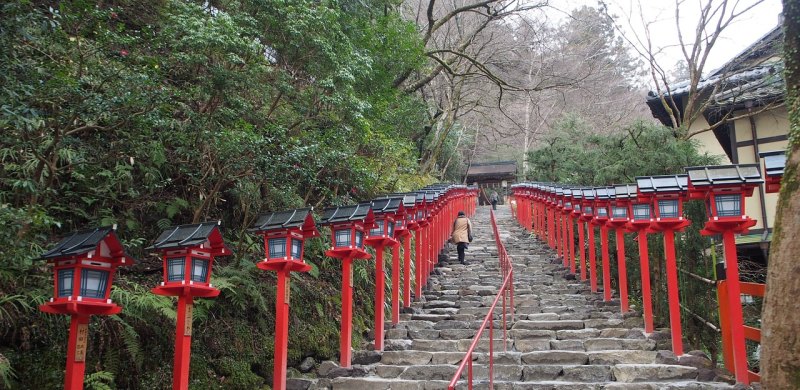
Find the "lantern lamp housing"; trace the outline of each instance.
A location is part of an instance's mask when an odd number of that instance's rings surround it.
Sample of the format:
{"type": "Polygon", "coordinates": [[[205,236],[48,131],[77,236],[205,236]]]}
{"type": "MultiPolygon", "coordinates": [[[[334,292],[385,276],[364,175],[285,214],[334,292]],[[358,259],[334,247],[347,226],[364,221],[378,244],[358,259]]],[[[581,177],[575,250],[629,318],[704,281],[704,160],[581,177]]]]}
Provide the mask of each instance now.
{"type": "Polygon", "coordinates": [[[375,217],[370,203],[361,203],[356,205],[335,207],[324,210],[323,215],[320,221],[320,225],[326,226],[330,226],[332,247],[326,253],[327,256],[338,258],[352,258],[367,259],[371,257],[364,249],[365,232],[375,227],[375,217]]]}
{"type": "Polygon", "coordinates": [[[688,222],[683,217],[683,200],[687,197],[688,191],[688,175],[664,175],[660,176],[638,177],[636,179],[638,189],[637,194],[639,200],[647,200],[652,202],[653,217],[656,224],[665,223],[683,223],[688,222]]]}
{"type": "Polygon", "coordinates": [[[155,294],[168,296],[189,295],[199,297],[213,297],[219,295],[219,290],[215,289],[210,283],[213,261],[216,256],[226,256],[232,254],[231,250],[225,245],[219,228],[219,221],[175,226],[165,230],[147,250],[155,251],[161,255],[163,263],[163,280],[159,287],[152,289],[155,294]]]}
{"type": "Polygon", "coordinates": [[[371,204],[372,209],[375,216],[375,223],[365,240],[367,245],[374,246],[388,246],[393,245],[397,242],[395,239],[395,221],[402,221],[405,213],[403,198],[398,197],[392,198],[381,198],[373,200],[371,204]]]}
{"type": "Polygon", "coordinates": [[[784,173],[786,161],[786,154],[784,150],[762,152],[758,155],[763,159],[763,166],[765,177],[765,189],[767,193],[774,193],[779,192],[782,178],[784,173]]]}
{"type": "Polygon", "coordinates": [[[291,271],[306,272],[312,268],[304,263],[304,243],[306,239],[320,236],[313,217],[313,208],[302,208],[262,214],[247,230],[263,237],[265,246],[265,258],[256,265],[260,268],[266,270],[277,270],[287,268],[291,271]]]}
{"type": "Polygon", "coordinates": [[[60,241],[55,247],[43,254],[40,258],[54,265],[54,293],[49,302],[40,306],[41,311],[54,314],[110,315],[117,313],[122,309],[110,300],[111,287],[118,266],[132,266],[136,261],[126,253],[115,233],[115,227],[103,227],[74,232],[60,241]]]}
{"type": "Polygon", "coordinates": [[[689,191],[693,199],[705,199],[709,220],[727,220],[738,221],[746,218],[744,205],[745,197],[752,195],[754,188],[763,182],[758,164],[742,164],[740,165],[730,165],[689,167],[685,169],[689,178],[689,191]]]}

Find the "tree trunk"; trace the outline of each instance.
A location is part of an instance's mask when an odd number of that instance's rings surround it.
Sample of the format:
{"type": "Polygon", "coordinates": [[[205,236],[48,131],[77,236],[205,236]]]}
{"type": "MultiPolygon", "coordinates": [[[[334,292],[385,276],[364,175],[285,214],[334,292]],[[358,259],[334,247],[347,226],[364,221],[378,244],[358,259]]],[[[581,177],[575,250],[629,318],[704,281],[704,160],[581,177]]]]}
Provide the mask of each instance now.
{"type": "Polygon", "coordinates": [[[777,209],[774,236],[769,260],[765,303],[762,315],[763,326],[762,333],[762,359],[760,363],[763,388],[768,389],[800,389],[800,317],[797,313],[799,307],[797,300],[800,295],[800,262],[797,257],[800,253],[800,240],[795,239],[800,235],[800,193],[797,188],[800,183],[800,114],[800,3],[795,0],[783,0],[784,12],[784,37],[785,80],[787,88],[787,104],[790,124],[788,156],[777,209]]]}

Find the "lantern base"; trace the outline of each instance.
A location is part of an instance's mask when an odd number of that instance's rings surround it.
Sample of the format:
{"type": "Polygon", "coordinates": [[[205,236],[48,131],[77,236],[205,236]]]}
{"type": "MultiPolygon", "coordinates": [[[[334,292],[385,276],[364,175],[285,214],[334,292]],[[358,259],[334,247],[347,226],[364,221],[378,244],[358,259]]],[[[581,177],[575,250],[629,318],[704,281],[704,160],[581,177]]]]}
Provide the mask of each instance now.
{"type": "Polygon", "coordinates": [[[216,297],[220,294],[220,290],[209,286],[199,285],[185,285],[181,284],[173,285],[166,284],[166,285],[153,288],[151,290],[155,295],[170,296],[182,296],[204,298],[211,298],[216,297]]]}
{"type": "Polygon", "coordinates": [[[105,300],[101,301],[78,301],[72,300],[68,301],[64,299],[47,303],[39,306],[40,311],[52,314],[61,314],[85,316],[94,315],[112,315],[121,312],[121,307],[114,303],[107,303],[105,300]]]}
{"type": "Polygon", "coordinates": [[[292,260],[269,260],[267,261],[261,261],[256,264],[258,268],[267,271],[277,271],[308,272],[313,268],[310,265],[300,261],[292,260]]]}
{"type": "Polygon", "coordinates": [[[731,231],[736,234],[743,234],[748,232],[750,228],[756,225],[757,221],[748,217],[744,218],[736,217],[736,219],[725,220],[721,219],[706,222],[704,229],[700,231],[701,234],[707,236],[720,234],[727,231],[731,231]]]}
{"type": "Polygon", "coordinates": [[[665,221],[664,220],[658,221],[653,221],[650,225],[650,229],[654,232],[659,232],[667,230],[671,230],[677,232],[681,231],[685,228],[691,225],[691,221],[686,219],[677,220],[665,221]]]}
{"type": "Polygon", "coordinates": [[[392,246],[397,244],[397,240],[390,238],[381,237],[379,238],[366,238],[364,242],[366,245],[374,247],[381,247],[392,246]]]}
{"type": "Polygon", "coordinates": [[[342,259],[346,258],[357,259],[370,259],[371,255],[362,249],[356,248],[334,248],[336,249],[327,250],[325,253],[326,256],[334,258],[338,258],[342,259]]]}
{"type": "Polygon", "coordinates": [[[621,228],[627,231],[630,231],[628,227],[628,221],[620,221],[608,220],[605,225],[609,228],[614,229],[619,229],[621,228]]]}

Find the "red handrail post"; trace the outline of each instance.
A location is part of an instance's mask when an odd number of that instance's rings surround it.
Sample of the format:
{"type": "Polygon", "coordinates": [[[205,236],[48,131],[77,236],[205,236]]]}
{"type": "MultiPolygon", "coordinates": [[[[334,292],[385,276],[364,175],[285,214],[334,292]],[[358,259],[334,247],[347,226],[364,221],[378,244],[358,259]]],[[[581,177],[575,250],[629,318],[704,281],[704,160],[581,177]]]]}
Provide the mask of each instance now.
{"type": "Polygon", "coordinates": [[[578,245],[580,252],[580,272],[582,281],[586,281],[587,277],[586,268],[585,238],[585,229],[586,223],[579,219],[577,227],[579,240],[578,245]]]}
{"type": "Polygon", "coordinates": [[[340,335],[340,366],[348,368],[351,366],[351,361],[352,353],[351,349],[352,337],[352,308],[353,304],[352,300],[353,280],[352,265],[353,259],[349,256],[342,259],[342,294],[341,298],[342,306],[342,311],[340,335]]]}
{"type": "Polygon", "coordinates": [[[719,306],[719,317],[721,333],[723,354],[723,360],[725,368],[730,372],[734,372],[734,367],[733,350],[728,305],[728,295],[727,280],[720,280],[717,285],[717,289],[719,306]]]}
{"type": "Polygon", "coordinates": [[[392,245],[392,298],[391,296],[392,304],[392,309],[391,318],[392,324],[396,324],[399,322],[400,300],[400,255],[399,257],[400,246],[399,241],[392,245]]]}
{"type": "Polygon", "coordinates": [[[569,215],[568,220],[568,243],[569,255],[570,273],[574,275],[576,272],[575,249],[574,240],[574,228],[573,217],[569,215]]]}

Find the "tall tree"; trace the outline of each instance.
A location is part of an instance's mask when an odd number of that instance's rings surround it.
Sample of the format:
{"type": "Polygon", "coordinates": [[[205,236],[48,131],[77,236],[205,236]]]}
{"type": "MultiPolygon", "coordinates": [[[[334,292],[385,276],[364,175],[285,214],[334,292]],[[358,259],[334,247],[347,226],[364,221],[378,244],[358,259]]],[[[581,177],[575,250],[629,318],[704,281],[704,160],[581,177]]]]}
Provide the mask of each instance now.
{"type": "MultiPolygon", "coordinates": [[[[733,119],[730,112],[719,120],[704,126],[692,128],[693,124],[698,121],[713,102],[709,97],[725,87],[729,74],[726,69],[720,70],[714,79],[703,81],[708,71],[708,60],[718,41],[724,36],[725,32],[744,17],[754,8],[760,5],[765,0],[756,0],[744,3],[737,0],[703,0],[699,1],[675,0],[673,9],[675,26],[674,34],[686,67],[684,71],[688,77],[679,83],[674,82],[670,68],[671,64],[664,64],[659,57],[665,48],[654,45],[653,26],[657,21],[648,19],[643,12],[644,5],[638,3],[638,8],[625,18],[631,29],[618,28],[620,32],[642,30],[642,34],[629,32],[622,34],[649,66],[651,83],[678,136],[685,139],[710,130],[733,119]],[[687,91],[682,101],[676,101],[672,93],[678,88],[687,91]],[[696,7],[697,19],[692,19],[687,10],[691,7],[696,7]],[[694,22],[694,29],[686,29],[681,26],[694,22]]],[[[607,1],[600,2],[607,17],[612,18],[607,1]]],[[[756,112],[772,109],[774,105],[768,105],[756,112]]]]}
{"type": "Polygon", "coordinates": [[[800,192],[797,187],[800,183],[800,3],[793,0],[784,0],[784,48],[785,69],[784,73],[787,89],[787,101],[790,122],[788,156],[778,204],[776,221],[768,268],[766,295],[762,318],[762,340],[763,352],[760,364],[762,376],[762,383],[765,389],[800,389],[800,317],[796,314],[798,309],[797,298],[800,294],[800,262],[796,259],[800,251],[800,241],[796,239],[800,234],[800,192]]]}

